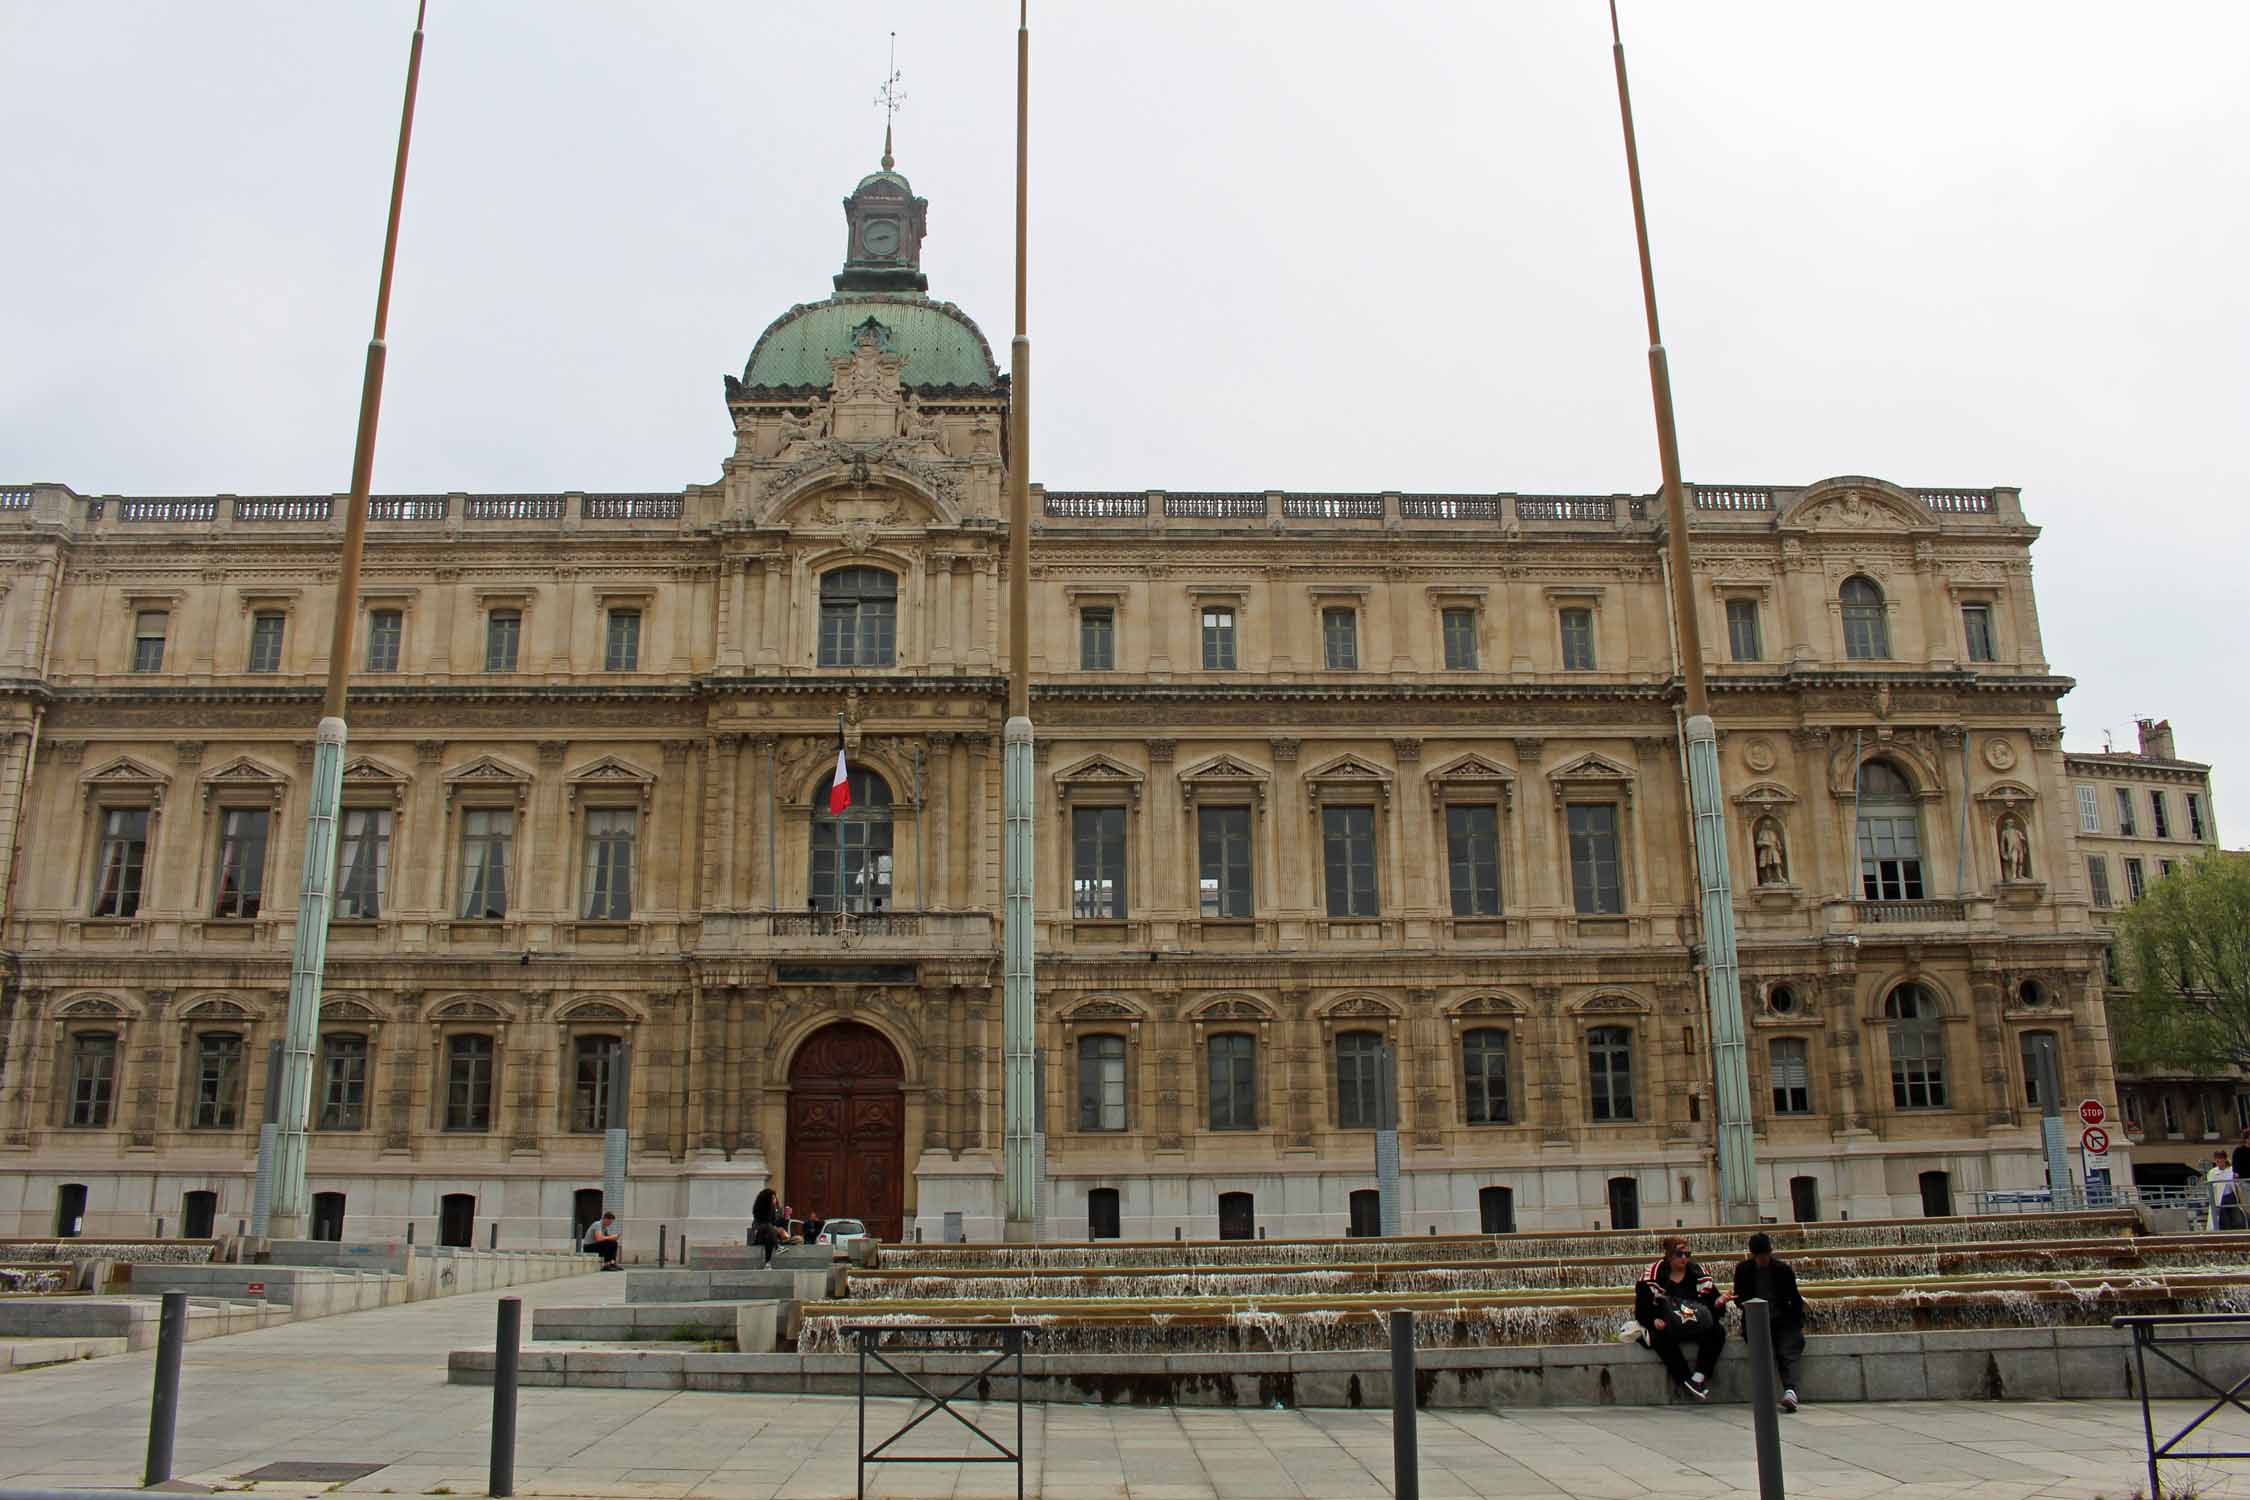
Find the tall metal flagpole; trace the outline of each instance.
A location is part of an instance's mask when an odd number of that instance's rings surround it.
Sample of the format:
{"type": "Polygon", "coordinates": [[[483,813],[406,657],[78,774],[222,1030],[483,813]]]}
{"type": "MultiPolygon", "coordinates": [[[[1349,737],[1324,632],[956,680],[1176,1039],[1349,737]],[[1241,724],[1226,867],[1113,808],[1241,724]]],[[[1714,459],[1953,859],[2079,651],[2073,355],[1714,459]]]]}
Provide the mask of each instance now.
{"type": "Polygon", "coordinates": [[[1754,1223],[1760,1216],[1733,905],[1715,727],[1709,709],[1689,555],[1688,512],[1681,478],[1668,363],[1659,328],[1651,258],[1624,54],[1614,0],[1610,0],[1614,58],[1649,337],[1648,354],[1665,504],[1668,557],[1686,696],[1685,740],[1701,909],[1706,976],[1705,991],[1717,1093],[1720,1222],[1754,1223]]]}
{"type": "Polygon", "coordinates": [[[307,1129],[330,908],[346,729],[347,680],[355,632],[357,597],[386,354],[386,329],[428,0],[420,0],[411,44],[372,337],[368,343],[341,562],[336,589],[327,687],[316,740],[280,1083],[280,1104],[269,1231],[274,1238],[303,1238],[309,1214],[307,1183],[307,1129]]]}
{"type": "Polygon", "coordinates": [[[1028,0],[1019,3],[1015,228],[1015,318],[1011,352],[1009,503],[1009,664],[1008,715],[1004,731],[1004,850],[1003,1141],[1006,1238],[1027,1241],[1037,1237],[1042,1166],[1036,1129],[1035,1002],[1033,950],[1033,728],[1029,713],[1028,601],[1030,512],[1029,495],[1029,343],[1027,331],[1028,0]]]}

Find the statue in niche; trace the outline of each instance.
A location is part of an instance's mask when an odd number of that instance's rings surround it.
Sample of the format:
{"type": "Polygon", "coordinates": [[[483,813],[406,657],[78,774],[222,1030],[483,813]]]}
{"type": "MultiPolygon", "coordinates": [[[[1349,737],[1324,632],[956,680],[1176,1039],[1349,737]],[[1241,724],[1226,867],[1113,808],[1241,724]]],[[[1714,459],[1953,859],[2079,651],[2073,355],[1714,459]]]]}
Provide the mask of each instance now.
{"type": "Polygon", "coordinates": [[[2017,819],[2011,815],[2002,819],[1998,832],[1998,843],[2003,881],[2010,882],[2030,881],[2031,877],[2028,837],[2017,819]]]}
{"type": "Polygon", "coordinates": [[[1770,816],[1759,820],[1754,829],[1754,848],[1757,882],[1760,886],[1780,886],[1788,883],[1785,845],[1779,826],[1770,816]]]}

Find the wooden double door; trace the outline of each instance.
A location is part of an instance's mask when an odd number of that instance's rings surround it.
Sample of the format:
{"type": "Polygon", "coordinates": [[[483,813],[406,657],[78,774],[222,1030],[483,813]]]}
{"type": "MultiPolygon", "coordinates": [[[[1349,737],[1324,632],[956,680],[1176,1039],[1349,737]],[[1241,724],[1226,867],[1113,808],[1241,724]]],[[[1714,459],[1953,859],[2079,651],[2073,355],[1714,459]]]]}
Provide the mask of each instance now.
{"type": "Polygon", "coordinates": [[[861,1218],[875,1235],[895,1245],[903,1236],[904,1069],[896,1051],[882,1034],[859,1022],[838,1022],[816,1032],[797,1052],[789,1073],[788,1129],[781,1196],[803,1219],[816,1211],[824,1218],[861,1218]]]}

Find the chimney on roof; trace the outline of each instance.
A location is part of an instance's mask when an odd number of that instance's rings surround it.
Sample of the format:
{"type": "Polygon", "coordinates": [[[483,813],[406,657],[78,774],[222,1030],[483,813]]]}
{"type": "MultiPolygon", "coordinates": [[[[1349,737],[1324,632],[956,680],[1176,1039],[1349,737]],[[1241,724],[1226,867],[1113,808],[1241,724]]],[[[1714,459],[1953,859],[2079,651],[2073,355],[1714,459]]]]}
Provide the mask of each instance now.
{"type": "Polygon", "coordinates": [[[2173,760],[2177,758],[2174,747],[2173,733],[2168,720],[2143,719],[2136,720],[2139,738],[2140,754],[2145,757],[2164,760],[2173,760]]]}

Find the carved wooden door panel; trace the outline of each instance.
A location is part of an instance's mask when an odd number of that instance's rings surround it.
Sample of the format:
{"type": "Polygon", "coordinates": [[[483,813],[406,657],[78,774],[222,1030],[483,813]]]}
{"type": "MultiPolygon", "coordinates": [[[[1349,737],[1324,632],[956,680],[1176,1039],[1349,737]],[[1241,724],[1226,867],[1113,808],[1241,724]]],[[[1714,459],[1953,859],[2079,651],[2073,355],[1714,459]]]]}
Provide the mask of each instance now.
{"type": "Polygon", "coordinates": [[[784,1199],[803,1216],[816,1208],[828,1218],[855,1217],[865,1220],[871,1232],[896,1244],[903,1227],[904,1070],[896,1051],[880,1033],[860,1023],[843,1022],[821,1029],[801,1047],[790,1069],[789,1135],[782,1187],[784,1199]]]}

